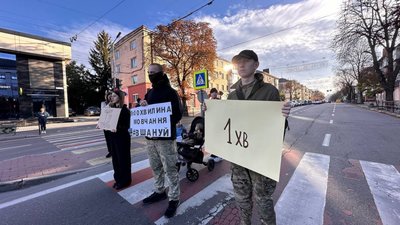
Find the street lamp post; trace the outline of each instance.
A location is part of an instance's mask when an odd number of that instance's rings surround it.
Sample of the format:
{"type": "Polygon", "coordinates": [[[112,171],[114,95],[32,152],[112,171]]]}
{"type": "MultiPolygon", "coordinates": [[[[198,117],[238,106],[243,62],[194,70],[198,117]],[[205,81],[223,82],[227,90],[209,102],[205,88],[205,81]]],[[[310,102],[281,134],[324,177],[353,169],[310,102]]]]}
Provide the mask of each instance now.
{"type": "Polygon", "coordinates": [[[116,79],[115,66],[115,58],[114,45],[116,40],[120,37],[121,33],[122,32],[118,32],[117,36],[115,38],[111,44],[112,50],[112,60],[113,58],[112,65],[112,78],[113,82],[115,79],[115,87],[119,88],[119,81],[117,77],[116,79]]]}

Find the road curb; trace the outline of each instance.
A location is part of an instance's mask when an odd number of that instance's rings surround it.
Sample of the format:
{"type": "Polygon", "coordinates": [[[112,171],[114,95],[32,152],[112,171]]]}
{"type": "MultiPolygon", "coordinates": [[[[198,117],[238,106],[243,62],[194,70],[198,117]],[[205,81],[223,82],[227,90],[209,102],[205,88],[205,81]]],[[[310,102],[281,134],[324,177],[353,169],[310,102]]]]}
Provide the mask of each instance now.
{"type": "Polygon", "coordinates": [[[358,105],[354,105],[356,106],[363,109],[376,112],[379,113],[388,115],[393,117],[400,118],[400,114],[389,112],[387,112],[387,111],[374,108],[373,108],[366,106],[358,105]]]}
{"type": "Polygon", "coordinates": [[[95,167],[90,167],[88,168],[80,169],[72,171],[65,172],[49,175],[44,176],[32,177],[23,179],[11,180],[13,181],[0,182],[0,193],[5,192],[16,190],[29,187],[40,184],[48,182],[64,177],[82,172],[84,172],[90,169],[97,168],[95,167]]]}

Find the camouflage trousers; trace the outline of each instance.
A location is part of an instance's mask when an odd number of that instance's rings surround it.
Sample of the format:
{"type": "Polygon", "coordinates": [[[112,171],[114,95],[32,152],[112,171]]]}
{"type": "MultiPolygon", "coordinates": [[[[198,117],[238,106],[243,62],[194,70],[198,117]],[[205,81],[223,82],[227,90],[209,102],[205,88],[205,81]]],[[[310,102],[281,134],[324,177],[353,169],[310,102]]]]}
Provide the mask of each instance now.
{"type": "Polygon", "coordinates": [[[239,208],[241,219],[241,225],[251,225],[252,210],[253,202],[253,192],[256,205],[259,212],[261,224],[266,225],[276,225],[276,219],[273,202],[272,195],[276,187],[276,181],[245,168],[238,165],[232,163],[231,167],[232,173],[231,179],[233,184],[234,190],[235,199],[237,204],[239,208]]]}
{"type": "Polygon", "coordinates": [[[179,182],[179,175],[177,165],[178,155],[176,147],[176,140],[147,140],[147,148],[148,156],[151,168],[152,168],[155,181],[154,186],[156,192],[160,193],[165,191],[165,177],[167,178],[169,186],[168,196],[170,200],[179,200],[180,191],[179,182]]]}

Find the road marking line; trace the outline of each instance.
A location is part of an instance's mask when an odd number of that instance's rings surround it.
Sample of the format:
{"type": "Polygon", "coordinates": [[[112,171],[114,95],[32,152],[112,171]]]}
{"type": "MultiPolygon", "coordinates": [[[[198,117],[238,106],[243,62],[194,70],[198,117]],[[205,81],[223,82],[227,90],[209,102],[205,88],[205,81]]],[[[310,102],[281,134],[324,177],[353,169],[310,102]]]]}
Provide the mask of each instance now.
{"type": "MultiPolygon", "coordinates": [[[[230,180],[230,176],[231,175],[227,174],[218,179],[196,194],[185,201],[179,206],[177,210],[176,215],[181,215],[185,213],[189,209],[199,207],[205,202],[210,199],[217,195],[222,191],[228,193],[229,197],[233,199],[233,188],[232,184],[230,180]]],[[[163,216],[154,223],[159,225],[168,223],[169,220],[163,216]]],[[[196,224],[201,221],[205,224],[203,219],[197,218],[192,218],[192,219],[197,219],[196,224]]],[[[209,220],[213,218],[208,216],[209,220]]],[[[218,209],[222,211],[222,208],[218,209]]],[[[211,212],[216,214],[217,212],[211,212]]],[[[195,221],[190,221],[193,222],[195,221]]]]}
{"type": "MultiPolygon", "coordinates": [[[[132,173],[133,173],[148,167],[150,166],[149,161],[147,158],[146,160],[144,160],[131,164],[131,169],[132,173]]],[[[113,176],[114,171],[112,170],[111,170],[98,175],[99,179],[106,183],[113,180],[114,179],[113,176]]]]}
{"type": "Polygon", "coordinates": [[[330,124],[334,123],[333,122],[333,120],[330,120],[330,124]]]}
{"type": "Polygon", "coordinates": [[[326,134],[323,141],[322,146],[330,147],[329,146],[331,136],[331,134],[326,134]]]}
{"type": "Polygon", "coordinates": [[[383,225],[400,224],[400,174],[393,165],[388,165],[374,162],[360,161],[361,165],[372,194],[380,216],[383,225]]]}
{"type": "Polygon", "coordinates": [[[62,185],[58,186],[42,191],[32,194],[26,196],[7,202],[0,204],[0,209],[2,209],[11,206],[30,200],[49,194],[66,188],[85,182],[96,178],[98,176],[89,176],[89,177],[75,181],[62,185]]]}
{"type": "Polygon", "coordinates": [[[89,160],[86,160],[86,162],[92,166],[98,165],[100,164],[104,164],[110,162],[111,162],[111,158],[107,158],[103,156],[101,157],[93,158],[89,160]]]}
{"type": "Polygon", "coordinates": [[[98,146],[96,147],[86,148],[78,150],[75,150],[71,152],[74,154],[82,154],[95,151],[107,149],[106,148],[105,146],[98,146]]]}
{"type": "Polygon", "coordinates": [[[25,147],[30,146],[33,144],[28,144],[26,145],[14,146],[10,147],[0,148],[0,151],[12,149],[25,147]]]}
{"type": "MultiPolygon", "coordinates": [[[[113,170],[91,176],[65,184],[58,186],[29,195],[15,199],[11,201],[3,203],[0,204],[0,209],[6,208],[20,203],[40,197],[60,190],[88,181],[93,179],[98,178],[105,182],[113,180],[113,170]]],[[[144,168],[149,167],[149,163],[148,159],[131,164],[132,171],[136,171],[135,172],[144,168]]]]}
{"type": "Polygon", "coordinates": [[[275,207],[277,224],[292,225],[304,224],[311,225],[319,225],[323,224],[323,217],[325,208],[328,174],[329,169],[330,157],[326,155],[311,153],[305,153],[294,173],[292,177],[283,191],[275,207]]]}
{"type": "Polygon", "coordinates": [[[334,114],[332,114],[332,117],[334,117],[334,114]]]}

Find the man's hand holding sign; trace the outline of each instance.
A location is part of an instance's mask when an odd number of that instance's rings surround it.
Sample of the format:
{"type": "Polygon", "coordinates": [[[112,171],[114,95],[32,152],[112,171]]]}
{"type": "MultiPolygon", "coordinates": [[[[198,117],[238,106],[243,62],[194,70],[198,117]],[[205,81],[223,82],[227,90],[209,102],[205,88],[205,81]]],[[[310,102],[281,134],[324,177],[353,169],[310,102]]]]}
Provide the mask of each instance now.
{"type": "Polygon", "coordinates": [[[240,165],[277,181],[279,180],[283,136],[285,119],[282,115],[282,111],[283,102],[249,101],[239,101],[235,100],[225,101],[212,101],[206,100],[207,107],[205,125],[207,132],[205,132],[205,146],[206,150],[236,164],[240,165]]]}

